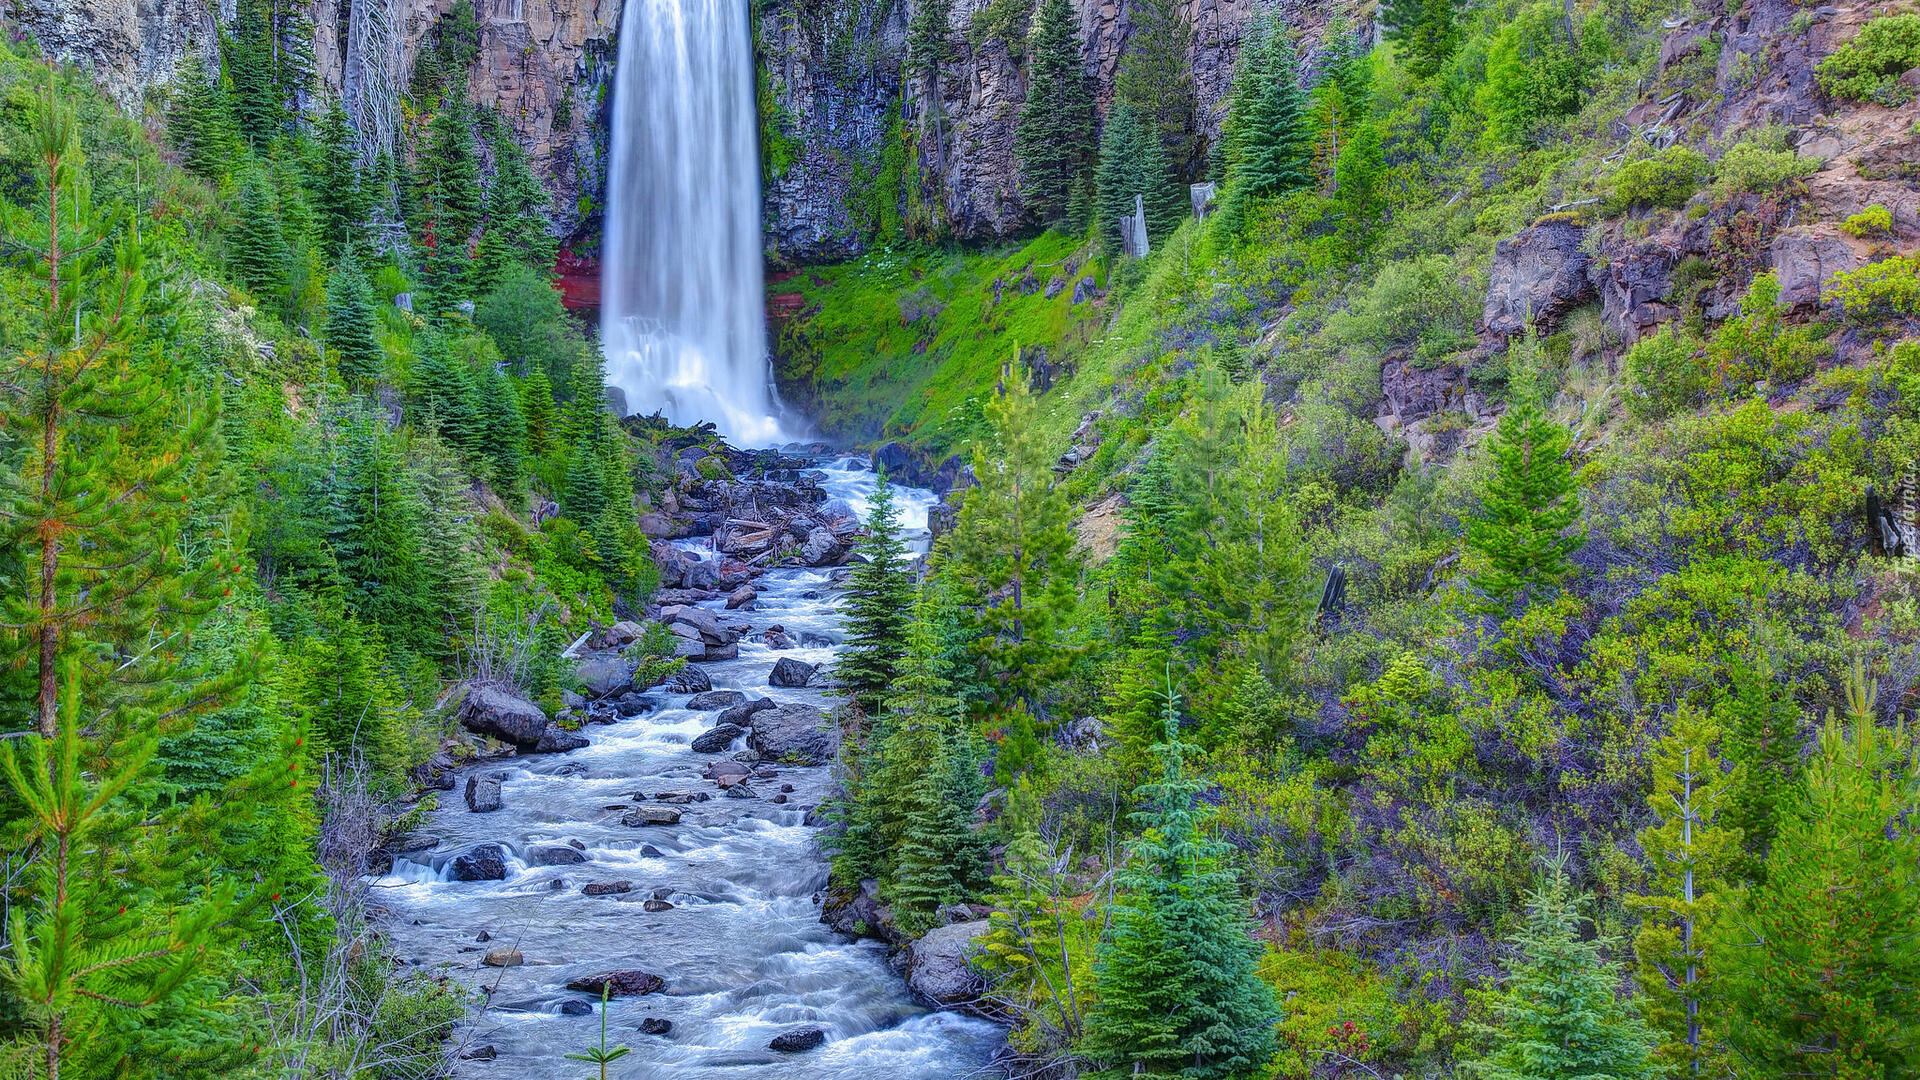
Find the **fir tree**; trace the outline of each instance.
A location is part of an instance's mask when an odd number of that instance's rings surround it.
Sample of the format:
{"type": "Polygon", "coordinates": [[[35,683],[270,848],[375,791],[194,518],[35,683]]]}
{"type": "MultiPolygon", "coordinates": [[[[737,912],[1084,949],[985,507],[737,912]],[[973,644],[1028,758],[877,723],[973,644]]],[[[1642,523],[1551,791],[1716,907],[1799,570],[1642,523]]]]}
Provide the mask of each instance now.
{"type": "Polygon", "coordinates": [[[478,559],[478,529],[474,504],[469,495],[469,473],[460,457],[429,432],[415,439],[407,463],[407,484],[419,502],[419,519],[431,525],[421,532],[419,561],[424,596],[431,598],[434,636],[416,648],[423,654],[444,661],[452,659],[454,641],[471,630],[484,597],[486,574],[478,559]]]}
{"type": "Polygon", "coordinates": [[[1476,511],[1466,520],[1465,544],[1476,560],[1469,582],[1482,598],[1484,611],[1505,615],[1518,602],[1553,592],[1574,569],[1568,558],[1585,540],[1575,528],[1580,516],[1579,498],[1567,456],[1571,438],[1567,428],[1547,415],[1540,402],[1530,364],[1537,351],[1530,333],[1524,346],[1510,362],[1510,403],[1486,449],[1494,465],[1476,511]]]}
{"type": "Polygon", "coordinates": [[[391,644],[426,655],[445,647],[422,563],[423,532],[427,526],[420,499],[409,480],[393,439],[379,419],[358,409],[339,418],[328,447],[330,478],[325,495],[326,540],[346,589],[349,612],[382,631],[391,644]]]}
{"type": "Polygon", "coordinates": [[[1112,244],[1119,245],[1119,221],[1134,214],[1136,196],[1142,196],[1150,237],[1160,239],[1171,233],[1186,214],[1187,200],[1176,183],[1161,145],[1128,106],[1116,106],[1109,116],[1102,138],[1100,163],[1096,172],[1101,231],[1112,244]]]}
{"type": "Polygon", "coordinates": [[[82,665],[88,716],[180,693],[196,700],[203,693],[181,688],[207,676],[186,671],[150,646],[150,635],[175,619],[186,625],[217,607],[238,564],[229,547],[237,537],[215,499],[222,490],[218,405],[192,377],[188,363],[149,335],[170,316],[138,234],[93,207],[81,161],[75,115],[51,86],[34,102],[28,144],[39,171],[38,210],[6,214],[8,239],[37,263],[36,324],[23,320],[0,360],[0,438],[15,448],[0,475],[0,548],[19,553],[22,587],[7,590],[4,621],[33,644],[37,724],[42,737],[55,737],[60,708],[60,673],[69,659],[82,665]]]}
{"type": "Polygon", "coordinates": [[[270,182],[258,166],[248,169],[241,184],[235,230],[231,240],[229,264],[236,278],[255,296],[265,299],[281,299],[288,293],[288,273],[291,256],[270,182]]]}
{"type": "Polygon", "coordinates": [[[1711,994],[1713,968],[1706,950],[1718,911],[1722,908],[1740,852],[1738,832],[1724,825],[1728,779],[1715,752],[1721,730],[1707,717],[1685,706],[1676,713],[1671,733],[1653,748],[1651,760],[1655,786],[1646,800],[1655,822],[1640,831],[1637,838],[1651,866],[1646,893],[1626,899],[1627,906],[1641,914],[1642,925],[1633,942],[1647,1020],[1666,1036],[1659,1057],[1695,1076],[1713,1059],[1712,1049],[1702,1037],[1702,1004],[1711,994]]]}
{"type": "Polygon", "coordinates": [[[1334,172],[1337,199],[1343,218],[1343,227],[1357,249],[1364,249],[1377,229],[1384,210],[1384,187],[1387,175],[1380,135],[1376,126],[1370,122],[1362,122],[1353,128],[1335,163],[1334,172]]]}
{"type": "Polygon", "coordinates": [[[264,151],[283,130],[285,115],[276,83],[275,58],[277,43],[266,0],[238,0],[231,33],[224,40],[222,49],[227,75],[231,79],[233,111],[238,132],[258,151],[264,151]]]}
{"type": "Polygon", "coordinates": [[[1580,899],[1573,894],[1562,864],[1557,864],[1530,897],[1526,923],[1511,939],[1519,957],[1502,988],[1489,999],[1494,1023],[1475,1025],[1491,1049],[1482,1059],[1463,1064],[1463,1070],[1482,1080],[1653,1080],[1664,1072],[1651,1056],[1656,1038],[1632,1007],[1615,996],[1620,980],[1619,966],[1606,958],[1607,938],[1585,939],[1580,930],[1580,899]]]}
{"type": "Polygon", "coordinates": [[[526,446],[527,423],[511,381],[506,374],[493,364],[482,373],[479,392],[483,432],[480,445],[487,459],[486,482],[510,505],[519,505],[523,500],[527,477],[526,446]]]}
{"type": "Polygon", "coordinates": [[[1085,173],[1094,150],[1092,93],[1081,60],[1076,16],[1068,0],[1041,0],[1029,50],[1028,92],[1018,126],[1016,147],[1026,204],[1034,218],[1048,223],[1062,219],[1075,186],[1085,173]]]}
{"type": "Polygon", "coordinates": [[[376,335],[376,312],[372,287],[349,250],[336,266],[328,281],[325,331],[328,345],[339,353],[338,365],[341,378],[351,386],[357,386],[380,377],[384,368],[384,352],[376,335]]]}
{"type": "Polygon", "coordinates": [[[606,472],[599,447],[591,435],[576,438],[568,457],[561,503],[567,516],[577,521],[590,522],[599,517],[611,503],[611,496],[606,483],[606,472]]]}
{"type": "Polygon", "coordinates": [[[1395,43],[1408,70],[1419,78],[1429,78],[1438,73],[1457,49],[1462,35],[1459,0],[1388,0],[1380,14],[1387,38],[1395,43]]]}
{"type": "Polygon", "coordinates": [[[1255,46],[1265,55],[1245,59],[1256,82],[1246,88],[1247,99],[1239,107],[1234,132],[1235,165],[1228,178],[1240,197],[1269,196],[1309,186],[1311,133],[1305,97],[1301,90],[1300,64],[1291,33],[1283,25],[1270,28],[1255,46]]]}
{"type": "Polygon", "coordinates": [[[176,77],[179,90],[169,117],[169,132],[188,170],[205,179],[217,180],[225,176],[238,153],[239,142],[226,85],[217,73],[209,73],[197,53],[188,53],[176,77]]]}
{"type": "Polygon", "coordinates": [[[980,611],[979,648],[993,676],[995,697],[1002,706],[1023,701],[1029,711],[1041,715],[1039,692],[1064,665],[1069,651],[1056,636],[1073,605],[1076,570],[1066,496],[1052,474],[1053,455],[1039,430],[1037,406],[1021,378],[1009,373],[1004,391],[985,407],[989,435],[974,444],[973,467],[979,485],[968,490],[951,543],[952,568],[957,580],[987,599],[980,611]]]}
{"type": "Polygon", "coordinates": [[[1184,758],[1190,749],[1178,740],[1179,698],[1169,679],[1163,700],[1164,741],[1154,749],[1163,766],[1159,778],[1136,791],[1141,832],[1122,875],[1124,891],[1115,901],[1111,936],[1102,942],[1094,969],[1098,1000],[1089,1017],[1083,1051],[1115,1074],[1212,1078],[1245,1075],[1266,1062],[1274,1051],[1279,1009],[1271,988],[1255,974],[1259,948],[1251,937],[1248,915],[1227,861],[1227,845],[1208,834],[1196,800],[1202,785],[1186,777],[1184,758]]]}
{"type": "Polygon", "coordinates": [[[494,175],[484,199],[485,222],[480,251],[475,260],[475,291],[485,292],[498,283],[508,263],[518,263],[545,275],[551,273],[558,247],[544,213],[550,198],[530,167],[525,151],[506,124],[494,123],[494,137],[490,140],[494,161],[494,175]]]}
{"type": "Polygon", "coordinates": [[[555,402],[552,386],[543,367],[534,365],[519,385],[520,407],[526,422],[525,442],[528,452],[536,456],[544,456],[552,449],[556,432],[555,402]]]}
{"type": "Polygon", "coordinates": [[[1716,949],[1723,1034],[1744,1066],[1756,1075],[1884,1080],[1920,1074],[1920,857],[1920,835],[1912,826],[1920,807],[1920,787],[1912,770],[1912,740],[1906,731],[1879,729],[1874,720],[1875,692],[1857,665],[1847,684],[1847,724],[1829,711],[1808,776],[1804,806],[1782,820],[1767,860],[1767,877],[1725,918],[1716,949]]]}
{"type": "Polygon", "coordinates": [[[336,100],[325,113],[307,163],[307,186],[313,202],[321,246],[330,258],[338,260],[357,243],[369,210],[365,187],[356,164],[356,135],[347,114],[336,100]]]}
{"type": "Polygon", "coordinates": [[[845,641],[834,671],[849,696],[868,715],[876,714],[881,703],[891,692],[910,623],[913,597],[912,570],[903,560],[906,551],[894,513],[893,489],[883,469],[878,473],[865,524],[865,535],[855,544],[855,553],[867,560],[854,566],[845,591],[845,641]]]}
{"type": "Polygon", "coordinates": [[[423,419],[425,428],[438,434],[462,454],[476,454],[481,446],[485,429],[485,417],[472,366],[452,355],[444,335],[427,329],[415,335],[415,356],[411,373],[410,402],[423,419]]]}
{"type": "Polygon", "coordinates": [[[1724,752],[1735,770],[1727,797],[1726,822],[1740,833],[1743,852],[1737,875],[1757,882],[1765,879],[1769,852],[1781,818],[1792,811],[1801,783],[1801,754],[1805,744],[1800,713],[1775,676],[1764,653],[1757,653],[1753,660],[1736,659],[1727,664],[1727,683],[1713,709],[1715,720],[1724,732],[1724,752]]]}
{"type": "Polygon", "coordinates": [[[1131,30],[1116,70],[1114,85],[1115,102],[1132,110],[1150,137],[1157,141],[1162,159],[1171,165],[1167,182],[1177,190],[1188,178],[1196,155],[1195,113],[1196,103],[1191,60],[1192,32],[1176,0],[1135,0],[1129,7],[1131,30]]]}

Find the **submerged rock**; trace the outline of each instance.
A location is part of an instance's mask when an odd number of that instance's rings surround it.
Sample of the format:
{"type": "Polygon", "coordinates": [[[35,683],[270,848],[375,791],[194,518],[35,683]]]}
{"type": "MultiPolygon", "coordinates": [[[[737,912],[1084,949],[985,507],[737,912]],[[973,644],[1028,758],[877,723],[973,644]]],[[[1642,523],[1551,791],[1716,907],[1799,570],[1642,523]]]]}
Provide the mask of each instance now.
{"type": "Polygon", "coordinates": [[[577,864],[588,861],[586,856],[580,851],[569,846],[536,848],[531,850],[526,859],[531,866],[551,866],[577,864]]]}
{"type": "Polygon", "coordinates": [[[724,709],[748,701],[746,694],[736,690],[713,690],[697,694],[688,701],[686,708],[696,711],[708,711],[724,709]]]}
{"type": "Polygon", "coordinates": [[[589,883],[582,888],[583,894],[589,896],[602,896],[623,894],[631,891],[631,882],[626,880],[616,880],[618,881],[589,883]]]}
{"type": "Polygon", "coordinates": [[[523,954],[517,949],[506,948],[488,951],[481,962],[486,966],[500,968],[522,966],[525,962],[523,954]]]}
{"type": "Polygon", "coordinates": [[[739,736],[746,734],[746,729],[734,724],[721,723],[703,733],[692,741],[691,749],[698,753],[721,753],[727,750],[739,736]]]}
{"type": "Polygon", "coordinates": [[[502,846],[496,843],[482,843],[455,857],[451,864],[449,874],[453,881],[470,882],[490,880],[503,880],[506,876],[506,855],[502,846]]]}
{"type": "Polygon", "coordinates": [[[782,657],[776,662],[769,675],[769,683],[773,686],[787,688],[804,688],[815,671],[815,665],[808,664],[790,657],[782,657]]]}
{"type": "Polygon", "coordinates": [[[566,984],[566,989],[599,995],[604,992],[608,997],[642,996],[658,992],[665,988],[665,981],[659,976],[641,970],[621,970],[569,980],[566,984]]]}
{"type": "Polygon", "coordinates": [[[823,1045],[826,1040],[825,1032],[818,1028],[806,1028],[777,1035],[769,1044],[769,1049],[784,1053],[795,1053],[808,1051],[823,1045]]]}
{"type": "Polygon", "coordinates": [[[630,809],[621,817],[622,824],[633,827],[667,825],[677,824],[680,820],[682,811],[668,806],[646,805],[630,809]]]}
{"type": "Polygon", "coordinates": [[[655,1036],[666,1036],[673,1030],[672,1022],[663,1018],[651,1017],[646,1017],[639,1022],[638,1029],[641,1034],[655,1036]]]}

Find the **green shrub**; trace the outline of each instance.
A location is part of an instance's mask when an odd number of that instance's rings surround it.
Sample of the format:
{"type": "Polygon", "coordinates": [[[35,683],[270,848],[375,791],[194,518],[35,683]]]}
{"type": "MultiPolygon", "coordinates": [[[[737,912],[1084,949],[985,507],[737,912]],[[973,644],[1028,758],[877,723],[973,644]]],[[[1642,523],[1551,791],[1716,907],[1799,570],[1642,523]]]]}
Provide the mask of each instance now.
{"type": "Polygon", "coordinates": [[[1624,164],[1614,174],[1610,181],[1607,205],[1610,213],[1621,213],[1636,207],[1676,208],[1684,204],[1711,173],[1711,167],[1703,155],[1686,146],[1673,146],[1653,156],[1624,164]]]}
{"type": "Polygon", "coordinates": [[[1480,311],[1475,291],[1467,287],[1453,259],[1442,255],[1427,255],[1386,264],[1365,291],[1354,297],[1350,312],[1336,315],[1329,323],[1334,335],[1342,341],[1386,350],[1420,344],[1423,354],[1464,339],[1480,311]]]}
{"type": "Polygon", "coordinates": [[[1486,81],[1480,94],[1488,117],[1488,132],[1497,142],[1522,146],[1534,142],[1542,126],[1578,111],[1586,80],[1586,61],[1568,37],[1565,13],[1558,4],[1541,2],[1528,5],[1499,32],[1487,49],[1486,81]]]}
{"type": "Polygon", "coordinates": [[[1823,300],[1838,305],[1851,320],[1864,323],[1879,321],[1890,317],[1920,315],[1920,257],[1895,256],[1850,272],[1836,273],[1823,293],[1823,300]]]}
{"type": "Polygon", "coordinates": [[[1635,343],[1625,356],[1624,369],[1632,394],[1626,398],[1630,410],[1642,418],[1657,419],[1691,405],[1703,395],[1709,384],[1708,372],[1700,356],[1700,343],[1676,323],[1669,323],[1658,332],[1635,343]]]}
{"type": "Polygon", "coordinates": [[[1819,161],[1798,155],[1787,142],[1787,131],[1783,128],[1769,127],[1729,147],[1716,166],[1717,190],[1724,194],[1746,191],[1764,193],[1790,180],[1796,180],[1819,170],[1819,161]]]}
{"type": "Polygon", "coordinates": [[[1871,101],[1886,105],[1900,105],[1912,97],[1912,92],[1896,81],[1901,74],[1920,65],[1920,14],[1906,13],[1876,19],[1863,26],[1860,33],[1822,61],[1817,70],[1818,79],[1823,90],[1833,97],[1856,101],[1871,101]]]}
{"type": "Polygon", "coordinates": [[[1871,236],[1884,236],[1890,232],[1893,224],[1891,212],[1887,207],[1879,204],[1872,204],[1856,214],[1849,216],[1841,226],[1843,231],[1856,238],[1865,238],[1871,236]]]}
{"type": "Polygon", "coordinates": [[[1778,303],[1779,287],[1776,275],[1770,271],[1756,276],[1743,300],[1740,316],[1728,320],[1710,342],[1707,352],[1713,374],[1723,392],[1736,390],[1763,379],[1776,386],[1802,378],[1811,373],[1820,359],[1831,351],[1820,328],[1786,325],[1783,320],[1789,309],[1778,303]]]}

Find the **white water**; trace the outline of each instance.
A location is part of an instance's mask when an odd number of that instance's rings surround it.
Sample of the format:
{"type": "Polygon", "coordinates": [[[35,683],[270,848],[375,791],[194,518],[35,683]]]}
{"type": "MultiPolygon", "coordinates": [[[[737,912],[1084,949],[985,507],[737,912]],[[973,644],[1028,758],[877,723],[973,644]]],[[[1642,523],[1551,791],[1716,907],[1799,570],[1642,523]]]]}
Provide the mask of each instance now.
{"type": "MultiPolygon", "coordinates": [[[[475,765],[465,772],[506,772],[501,811],[471,814],[457,792],[446,792],[421,830],[441,839],[437,847],[399,857],[373,890],[397,954],[409,965],[491,994],[456,1039],[459,1053],[492,1045],[497,1059],[456,1061],[459,1080],[592,1080],[595,1068],[563,1057],[596,1041],[601,1027],[597,997],[564,988],[569,978],[637,967],[667,979],[664,993],[614,999],[607,1007],[610,1040],[633,1050],[608,1071],[615,1080],[968,1080],[1005,1074],[990,1066],[1005,1034],[993,1024],[916,1004],[879,944],[841,937],[819,921],[827,868],[805,813],[833,790],[830,767],[779,767],[775,778],[750,782],[759,798],[729,799],[702,775],[707,764],[728,755],[694,753],[688,744],[716,721],[717,713],[689,711],[687,695],[649,691],[653,708],[643,715],[582,728],[591,745],[567,754],[526,756],[475,765]],[[667,790],[703,791],[715,797],[686,806],[680,825],[625,827],[616,808],[667,790]],[[509,853],[504,881],[449,881],[448,864],[463,850],[491,841],[509,853]],[[804,1027],[820,1027],[829,1038],[818,1050],[788,1056],[767,1049],[773,1036],[804,1027]],[[579,842],[588,861],[575,865],[532,866],[528,851],[579,842]],[[525,966],[496,969],[481,965],[487,949],[520,949],[525,966]],[[582,895],[584,883],[629,880],[632,892],[598,899],[582,895]],[[635,1030],[645,1016],[671,1020],[674,1029],[663,1037],[635,1030]],[[674,907],[655,914],[642,906],[658,890],[674,907]],[[592,1006],[591,1015],[564,1015],[568,1002],[592,1006]],[[772,802],[782,783],[793,788],[785,803],[772,802]]],[[[753,624],[736,660],[702,665],[717,688],[827,706],[823,690],[770,688],[768,671],[779,656],[830,664],[839,638],[839,597],[829,570],[780,569],[760,577],[755,611],[720,612],[720,601],[704,603],[728,621],[753,624]],[[776,653],[758,632],[776,623],[814,644],[776,653]]],[[[821,465],[828,496],[858,505],[872,492],[873,474],[851,459],[821,465]]],[[[928,492],[897,487],[898,521],[916,539],[923,539],[928,492]]],[[[699,552],[705,538],[677,542],[699,552]]]]}
{"type": "Polygon", "coordinates": [[[662,412],[679,425],[713,421],[736,445],[769,446],[801,437],[774,391],[765,330],[757,124],[751,32],[744,0],[629,0],[625,7],[618,55],[602,275],[601,331],[609,383],[622,388],[631,412],[662,412]]]}

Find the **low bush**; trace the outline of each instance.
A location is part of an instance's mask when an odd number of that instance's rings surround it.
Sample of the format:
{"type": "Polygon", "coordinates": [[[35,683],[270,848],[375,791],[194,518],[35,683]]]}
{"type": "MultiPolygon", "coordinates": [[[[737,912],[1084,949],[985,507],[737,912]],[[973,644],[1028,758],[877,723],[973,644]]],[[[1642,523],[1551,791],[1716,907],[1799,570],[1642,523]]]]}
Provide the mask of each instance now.
{"type": "Polygon", "coordinates": [[[1823,301],[1837,305],[1854,322],[1869,323],[1893,317],[1920,315],[1920,257],[1895,256],[1853,271],[1837,273],[1823,292],[1823,301]]]}
{"type": "Polygon", "coordinates": [[[1819,162],[1796,153],[1787,142],[1787,133],[1784,128],[1770,127],[1736,143],[1725,151],[1716,167],[1716,189],[1723,194],[1742,192],[1766,193],[1784,183],[1804,177],[1818,170],[1819,162]]]}
{"type": "Polygon", "coordinates": [[[1684,204],[1711,174],[1712,168],[1703,155],[1686,146],[1672,146],[1654,156],[1623,164],[1610,179],[1606,205],[1610,213],[1618,214],[1634,208],[1676,208],[1684,204]]]}
{"type": "Polygon", "coordinates": [[[1689,406],[1704,394],[1708,384],[1707,370],[1700,356],[1700,343],[1675,322],[1669,322],[1658,332],[1635,343],[1625,356],[1624,369],[1632,393],[1626,398],[1629,409],[1642,418],[1657,419],[1689,406]]]}
{"type": "Polygon", "coordinates": [[[1892,229],[1892,215],[1888,208],[1879,204],[1872,204],[1861,211],[1848,217],[1841,226],[1843,231],[1856,238],[1864,238],[1887,235],[1892,229]]]}
{"type": "Polygon", "coordinates": [[[1869,101],[1889,106],[1902,104],[1914,95],[1897,81],[1903,73],[1920,65],[1920,14],[1904,13],[1876,19],[1864,25],[1858,34],[1821,62],[1817,70],[1818,82],[1827,94],[1844,100],[1869,101]]]}

